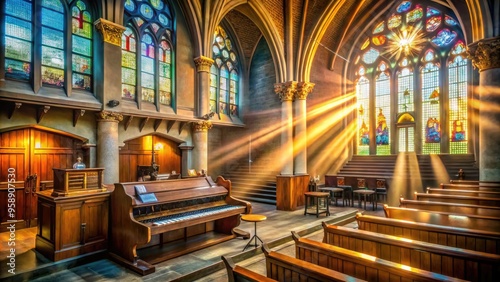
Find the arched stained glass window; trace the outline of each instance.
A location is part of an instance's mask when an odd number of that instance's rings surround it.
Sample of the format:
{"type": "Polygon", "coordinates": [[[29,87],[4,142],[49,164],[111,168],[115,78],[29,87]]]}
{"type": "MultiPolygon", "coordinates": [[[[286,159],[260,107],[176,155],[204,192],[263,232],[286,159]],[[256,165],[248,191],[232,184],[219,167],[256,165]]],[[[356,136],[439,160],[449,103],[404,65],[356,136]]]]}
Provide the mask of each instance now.
{"type": "Polygon", "coordinates": [[[239,112],[239,83],[238,60],[237,56],[233,48],[231,40],[225,30],[220,26],[218,26],[214,34],[214,41],[212,46],[214,63],[211,67],[210,96],[210,109],[214,112],[231,116],[238,116],[239,112]]]}
{"type": "Polygon", "coordinates": [[[358,129],[357,142],[358,154],[363,155],[369,155],[369,149],[370,139],[369,135],[370,131],[369,127],[370,115],[369,96],[370,92],[369,90],[370,84],[369,80],[365,76],[365,69],[361,66],[358,71],[360,76],[356,84],[356,93],[358,98],[357,102],[358,120],[358,129]]]}
{"type": "Polygon", "coordinates": [[[94,19],[87,0],[6,0],[4,5],[5,35],[3,39],[5,47],[5,78],[30,82],[37,89],[41,86],[49,86],[64,89],[68,93],[73,89],[92,91],[93,61],[93,52],[92,47],[94,19]],[[34,27],[34,15],[39,16],[40,24],[34,27]],[[32,60],[40,61],[40,65],[37,69],[33,68],[32,60]],[[34,75],[41,78],[35,82],[34,75]],[[66,23],[71,20],[71,29],[66,23]]]}
{"type": "Polygon", "coordinates": [[[376,155],[390,155],[390,123],[387,122],[390,121],[391,101],[390,91],[391,87],[390,76],[388,72],[388,67],[385,62],[381,62],[377,69],[378,75],[376,78],[375,103],[375,107],[377,111],[376,122],[376,128],[375,132],[376,136],[376,155]]]}
{"type": "Polygon", "coordinates": [[[358,39],[358,52],[353,53],[353,62],[352,70],[356,82],[358,129],[357,154],[370,154],[368,147],[377,148],[372,154],[395,154],[399,152],[414,151],[420,154],[437,154],[441,153],[466,154],[469,150],[467,139],[469,122],[467,102],[468,98],[467,77],[469,62],[466,58],[464,36],[459,23],[451,10],[435,2],[430,6],[428,1],[408,1],[401,1],[393,8],[389,8],[382,17],[366,28],[366,33],[361,33],[358,39]],[[374,132],[375,139],[366,144],[361,143],[361,132],[374,132]],[[373,113],[367,116],[367,112],[373,113]]]}
{"type": "Polygon", "coordinates": [[[174,102],[173,93],[173,37],[173,18],[172,13],[167,3],[162,0],[125,0],[125,24],[127,28],[122,37],[122,98],[140,103],[156,104],[158,109],[161,105],[172,107],[174,102]]]}

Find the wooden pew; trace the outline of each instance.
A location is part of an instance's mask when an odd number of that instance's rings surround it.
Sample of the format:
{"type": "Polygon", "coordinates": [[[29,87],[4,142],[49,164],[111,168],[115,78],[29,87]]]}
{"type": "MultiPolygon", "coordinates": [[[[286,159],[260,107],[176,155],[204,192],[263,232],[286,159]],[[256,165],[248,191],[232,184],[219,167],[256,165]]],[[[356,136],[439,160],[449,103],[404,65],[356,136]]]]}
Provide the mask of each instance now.
{"type": "Polygon", "coordinates": [[[266,259],[266,267],[267,277],[279,281],[316,281],[320,282],[327,281],[365,281],[343,273],[330,269],[296,258],[276,252],[270,250],[270,249],[266,243],[264,243],[262,249],[266,259]]]}
{"type": "Polygon", "coordinates": [[[500,255],[475,251],[418,241],[414,241],[409,239],[368,231],[327,224],[323,222],[324,235],[323,242],[328,244],[377,257],[386,260],[416,268],[433,272],[457,278],[475,281],[491,281],[500,274],[500,255]]]}
{"type": "Polygon", "coordinates": [[[492,191],[500,191],[500,183],[492,182],[488,183],[484,182],[486,183],[474,184],[467,184],[447,183],[441,183],[439,188],[444,189],[448,189],[467,190],[471,190],[492,191]]]}
{"type": "Polygon", "coordinates": [[[500,191],[493,191],[471,190],[465,190],[451,189],[431,188],[427,187],[426,192],[426,193],[431,194],[453,195],[469,196],[478,197],[496,198],[500,198],[500,191]]]}
{"type": "Polygon", "coordinates": [[[297,258],[303,260],[362,279],[370,281],[465,281],[460,279],[451,277],[444,275],[419,269],[382,259],[369,255],[335,246],[305,238],[301,238],[296,232],[292,231],[292,236],[295,242],[297,258]]]}
{"type": "Polygon", "coordinates": [[[429,201],[445,202],[463,204],[479,205],[492,206],[500,206],[500,198],[483,197],[475,196],[452,195],[438,194],[433,194],[414,192],[414,200],[429,201]]]}
{"type": "Polygon", "coordinates": [[[437,244],[489,253],[494,254],[500,254],[500,232],[495,232],[439,225],[387,218],[376,216],[364,215],[358,212],[356,219],[359,229],[406,238],[409,239],[437,244]]]}
{"type": "Polygon", "coordinates": [[[384,205],[384,212],[387,218],[391,218],[412,221],[447,226],[463,228],[476,229],[497,232],[500,230],[500,218],[495,217],[472,215],[467,215],[443,212],[413,209],[394,207],[389,207],[388,205],[384,205]]]}
{"type": "Polygon", "coordinates": [[[471,185],[475,185],[479,186],[479,180],[450,180],[450,184],[462,184],[471,185]]]}
{"type": "Polygon", "coordinates": [[[400,203],[399,207],[404,208],[427,210],[445,212],[462,214],[471,215],[490,216],[495,217],[500,217],[500,207],[488,206],[482,206],[463,204],[452,203],[438,202],[425,201],[411,200],[400,198],[400,203]]]}
{"type": "Polygon", "coordinates": [[[248,269],[241,266],[236,265],[233,260],[229,257],[222,256],[221,258],[225,265],[227,272],[228,278],[228,282],[237,282],[241,281],[258,282],[262,281],[263,282],[273,282],[279,280],[272,279],[259,273],[253,271],[248,269]]]}

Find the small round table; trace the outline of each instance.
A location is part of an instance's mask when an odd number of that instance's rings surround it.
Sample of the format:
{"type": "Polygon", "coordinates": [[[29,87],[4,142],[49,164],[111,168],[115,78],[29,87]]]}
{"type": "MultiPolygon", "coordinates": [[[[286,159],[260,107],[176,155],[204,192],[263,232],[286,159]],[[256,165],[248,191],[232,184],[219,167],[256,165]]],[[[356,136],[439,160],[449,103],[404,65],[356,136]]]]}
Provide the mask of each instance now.
{"type": "Polygon", "coordinates": [[[377,203],[375,198],[376,196],[375,191],[367,189],[361,189],[357,190],[354,190],[353,193],[358,195],[358,206],[361,207],[361,200],[362,202],[361,196],[363,196],[364,210],[366,210],[366,205],[367,197],[371,200],[372,204],[372,209],[375,210],[377,206],[377,203]]]}
{"type": "Polygon", "coordinates": [[[320,213],[325,213],[327,217],[328,216],[330,215],[329,208],[329,199],[330,193],[328,192],[306,192],[304,193],[305,199],[305,206],[304,215],[309,214],[315,214],[318,218],[320,213]],[[307,211],[309,198],[313,198],[313,200],[316,205],[316,212],[314,213],[310,213],[307,211]],[[326,209],[320,212],[319,207],[319,200],[320,198],[324,198],[326,203],[326,209]]]}
{"type": "Polygon", "coordinates": [[[338,197],[335,195],[340,193],[341,195],[342,201],[342,205],[345,206],[345,203],[346,199],[344,195],[344,190],[343,188],[333,187],[321,187],[323,188],[319,188],[319,191],[332,193],[331,194],[331,200],[332,198],[335,202],[335,206],[338,206],[337,199],[338,197]]]}
{"type": "Polygon", "coordinates": [[[254,234],[253,236],[246,245],[243,250],[244,252],[247,247],[249,247],[254,238],[255,242],[252,246],[255,246],[256,249],[258,245],[257,242],[257,238],[262,244],[263,242],[257,235],[257,222],[260,222],[266,220],[267,218],[266,216],[258,214],[244,214],[242,215],[241,216],[241,220],[249,222],[254,222],[254,234]]]}

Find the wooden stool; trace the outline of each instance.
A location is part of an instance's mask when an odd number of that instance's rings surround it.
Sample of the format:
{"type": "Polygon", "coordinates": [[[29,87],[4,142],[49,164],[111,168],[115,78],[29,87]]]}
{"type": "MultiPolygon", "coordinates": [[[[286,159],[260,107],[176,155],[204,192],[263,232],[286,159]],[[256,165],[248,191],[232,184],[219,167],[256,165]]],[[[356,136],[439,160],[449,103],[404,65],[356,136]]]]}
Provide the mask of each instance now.
{"type": "Polygon", "coordinates": [[[323,187],[318,189],[321,191],[326,191],[330,193],[331,194],[331,198],[335,201],[335,206],[338,206],[337,201],[336,193],[338,194],[340,193],[341,195],[343,206],[345,206],[345,203],[346,199],[344,195],[344,189],[336,187],[323,187]]]}
{"type": "Polygon", "coordinates": [[[320,213],[325,213],[327,217],[328,216],[330,215],[329,208],[329,199],[330,193],[328,192],[306,192],[304,193],[305,199],[305,206],[304,215],[309,214],[315,214],[318,218],[320,213]],[[308,198],[312,198],[316,205],[316,213],[310,213],[307,211],[308,207],[308,198]],[[326,208],[325,210],[320,212],[319,207],[319,200],[320,198],[324,198],[326,202],[326,208]]]}
{"type": "Polygon", "coordinates": [[[256,249],[258,245],[257,242],[257,238],[262,244],[263,242],[257,235],[257,222],[260,222],[266,220],[267,218],[266,216],[258,214],[244,214],[242,215],[241,216],[241,220],[249,222],[254,222],[254,234],[252,238],[250,238],[249,242],[248,242],[243,250],[244,252],[246,248],[249,247],[252,240],[253,238],[255,241],[255,243],[251,246],[255,246],[256,249]]]}

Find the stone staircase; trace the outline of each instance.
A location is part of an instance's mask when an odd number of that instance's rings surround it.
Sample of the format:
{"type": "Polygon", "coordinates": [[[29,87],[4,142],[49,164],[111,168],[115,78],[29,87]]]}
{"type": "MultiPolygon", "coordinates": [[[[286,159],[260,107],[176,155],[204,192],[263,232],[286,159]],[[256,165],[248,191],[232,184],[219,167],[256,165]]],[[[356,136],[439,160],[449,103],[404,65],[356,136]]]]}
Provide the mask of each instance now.
{"type": "Polygon", "coordinates": [[[270,171],[267,166],[252,164],[250,167],[247,160],[242,160],[230,171],[225,173],[225,178],[231,180],[232,186],[232,190],[231,194],[236,198],[249,201],[262,203],[276,205],[276,175],[280,173],[276,171],[270,171]]]}

